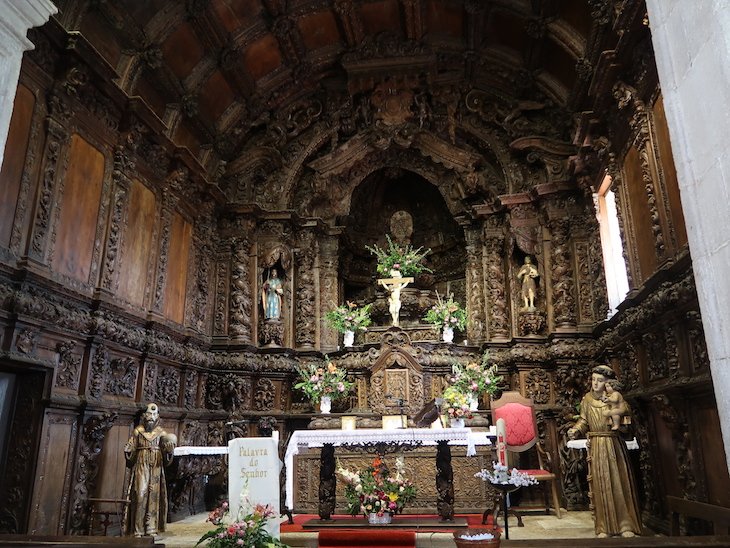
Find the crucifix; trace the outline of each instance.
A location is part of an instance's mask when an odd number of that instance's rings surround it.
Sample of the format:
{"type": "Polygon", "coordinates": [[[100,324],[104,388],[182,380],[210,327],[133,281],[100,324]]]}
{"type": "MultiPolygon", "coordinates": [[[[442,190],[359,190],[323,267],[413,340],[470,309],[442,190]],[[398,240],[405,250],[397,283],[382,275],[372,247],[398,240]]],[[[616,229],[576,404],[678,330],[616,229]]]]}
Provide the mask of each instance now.
{"type": "Polygon", "coordinates": [[[395,277],[378,279],[378,282],[391,293],[388,300],[389,304],[389,310],[392,320],[392,326],[397,327],[399,326],[399,313],[401,306],[400,296],[401,290],[414,281],[414,277],[401,277],[398,271],[393,270],[391,273],[395,277]]]}

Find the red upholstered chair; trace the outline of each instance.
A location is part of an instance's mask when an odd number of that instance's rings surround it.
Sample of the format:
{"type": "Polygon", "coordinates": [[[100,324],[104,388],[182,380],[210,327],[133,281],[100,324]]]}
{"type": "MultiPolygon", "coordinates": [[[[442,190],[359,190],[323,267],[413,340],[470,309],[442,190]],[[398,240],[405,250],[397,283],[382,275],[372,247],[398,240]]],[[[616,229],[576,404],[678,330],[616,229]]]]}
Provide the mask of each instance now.
{"type": "MultiPolygon", "coordinates": [[[[505,420],[506,440],[506,447],[509,457],[519,457],[513,453],[521,453],[530,450],[534,447],[536,451],[538,468],[534,469],[521,468],[516,466],[520,471],[528,473],[546,487],[549,481],[552,494],[552,503],[557,517],[561,518],[560,506],[556,482],[556,475],[550,471],[550,456],[543,448],[538,438],[537,424],[533,400],[524,397],[517,391],[504,392],[498,400],[491,400],[492,422],[496,425],[497,420],[501,418],[505,420]]],[[[546,513],[549,513],[549,498],[545,490],[546,513]]],[[[516,465],[508,461],[509,465],[516,465]]]]}

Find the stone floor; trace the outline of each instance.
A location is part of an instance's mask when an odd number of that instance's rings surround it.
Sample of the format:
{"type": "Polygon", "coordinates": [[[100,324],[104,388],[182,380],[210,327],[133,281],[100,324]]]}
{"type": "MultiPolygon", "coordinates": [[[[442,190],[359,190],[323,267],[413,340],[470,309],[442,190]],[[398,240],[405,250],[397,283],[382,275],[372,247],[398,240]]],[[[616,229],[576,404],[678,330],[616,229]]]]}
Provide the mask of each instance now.
{"type": "MultiPolygon", "coordinates": [[[[525,515],[524,520],[525,527],[518,527],[515,519],[510,517],[510,539],[528,539],[557,538],[573,539],[594,537],[593,524],[590,512],[567,512],[563,510],[562,519],[558,519],[553,515],[525,515]]],[[[164,543],[167,548],[184,548],[193,547],[201,536],[210,529],[210,524],[205,521],[208,513],[193,516],[174,523],[168,524],[167,529],[157,540],[164,543]]],[[[451,533],[417,533],[417,547],[428,548],[454,547],[453,537],[451,533]]],[[[283,533],[282,541],[292,547],[317,548],[317,532],[312,532],[283,533]]]]}

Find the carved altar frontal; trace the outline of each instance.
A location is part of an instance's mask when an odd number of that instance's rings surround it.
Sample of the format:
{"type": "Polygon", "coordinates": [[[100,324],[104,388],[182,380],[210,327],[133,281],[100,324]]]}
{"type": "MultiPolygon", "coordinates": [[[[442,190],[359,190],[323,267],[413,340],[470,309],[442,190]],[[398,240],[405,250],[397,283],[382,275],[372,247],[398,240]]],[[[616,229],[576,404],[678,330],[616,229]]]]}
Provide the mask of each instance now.
{"type": "MultiPolygon", "coordinates": [[[[490,500],[489,486],[482,480],[473,476],[483,468],[491,468],[491,464],[494,459],[493,448],[484,446],[478,446],[476,456],[466,457],[466,448],[462,446],[455,446],[451,448],[455,498],[454,505],[455,513],[478,513],[483,511],[486,501],[490,500]]],[[[437,514],[437,493],[434,479],[436,475],[436,446],[424,446],[385,456],[386,463],[394,463],[397,456],[403,456],[408,479],[415,484],[418,498],[404,508],[403,514],[437,514]]],[[[319,505],[320,465],[320,450],[316,448],[303,449],[294,458],[294,513],[317,513],[319,505]]],[[[351,470],[364,468],[372,463],[373,455],[365,454],[361,451],[349,451],[340,447],[337,451],[337,459],[344,468],[351,470]]],[[[340,514],[346,513],[347,504],[344,496],[345,482],[337,481],[335,513],[340,514]]]]}

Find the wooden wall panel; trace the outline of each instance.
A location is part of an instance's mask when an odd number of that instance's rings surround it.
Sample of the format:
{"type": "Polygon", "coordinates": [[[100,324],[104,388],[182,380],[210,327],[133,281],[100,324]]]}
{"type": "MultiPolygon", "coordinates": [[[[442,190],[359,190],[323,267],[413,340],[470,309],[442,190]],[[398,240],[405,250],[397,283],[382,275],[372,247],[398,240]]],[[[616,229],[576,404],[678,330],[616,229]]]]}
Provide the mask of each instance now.
{"type": "Polygon", "coordinates": [[[103,154],[76,133],[72,138],[69,153],[69,161],[65,179],[63,195],[60,200],[60,212],[52,263],[53,270],[84,282],[88,282],[97,227],[97,219],[100,205],[105,159],[103,154]]]}
{"type": "Polygon", "coordinates": [[[9,247],[22,175],[27,153],[32,117],[35,105],[35,98],[31,90],[19,83],[16,95],[2,167],[0,171],[0,246],[9,247]]]}
{"type": "Polygon", "coordinates": [[[634,282],[637,286],[642,283],[653,274],[657,266],[656,257],[655,240],[653,235],[650,214],[645,187],[642,176],[642,171],[639,152],[632,146],[626,155],[624,163],[624,183],[627,190],[629,201],[628,205],[632,221],[636,241],[627,244],[636,247],[641,275],[640,279],[635,278],[634,282]]]}
{"type": "Polygon", "coordinates": [[[145,289],[148,273],[152,259],[152,240],[156,217],[156,196],[140,180],[134,180],[131,186],[130,193],[128,219],[125,236],[125,249],[120,270],[119,289],[119,294],[132,303],[140,306],[144,306],[145,289]]]}
{"type": "Polygon", "coordinates": [[[678,477],[677,470],[676,445],[672,437],[672,433],[659,413],[655,411],[653,417],[657,442],[657,446],[653,449],[652,453],[656,459],[654,465],[660,472],[660,476],[665,480],[661,488],[665,491],[661,495],[683,496],[683,489],[678,477]]]}
{"type": "Polygon", "coordinates": [[[63,534],[64,503],[68,503],[67,481],[70,447],[74,440],[75,434],[75,417],[67,415],[48,414],[46,418],[37,468],[33,499],[36,503],[32,509],[29,517],[28,532],[32,534],[43,534],[52,535],[63,534]]]}
{"type": "Polygon", "coordinates": [[[664,175],[664,183],[668,197],[671,216],[671,223],[674,228],[677,245],[681,247],[687,245],[687,238],[685,222],[681,205],[679,186],[672,153],[670,138],[662,97],[660,96],[653,106],[653,118],[660,158],[657,159],[664,175]]]}
{"type": "Polygon", "coordinates": [[[706,405],[711,403],[714,407],[699,407],[696,411],[695,427],[700,437],[701,449],[703,457],[699,465],[705,474],[705,482],[707,486],[707,503],[730,507],[730,476],[727,469],[725,453],[720,428],[719,416],[713,400],[703,400],[706,405]]]}
{"type": "Polygon", "coordinates": [[[119,418],[120,424],[116,424],[110,428],[105,438],[103,449],[98,461],[99,468],[97,477],[104,479],[98,483],[96,491],[89,496],[96,498],[100,498],[122,500],[126,498],[125,474],[127,470],[124,452],[124,447],[132,432],[132,423],[122,425],[123,419],[119,418]]]}
{"type": "Polygon", "coordinates": [[[167,275],[165,289],[164,312],[165,317],[182,325],[184,319],[185,299],[187,280],[187,274],[192,232],[192,226],[177,212],[173,217],[170,235],[169,254],[169,261],[167,267],[167,275]]]}

